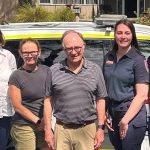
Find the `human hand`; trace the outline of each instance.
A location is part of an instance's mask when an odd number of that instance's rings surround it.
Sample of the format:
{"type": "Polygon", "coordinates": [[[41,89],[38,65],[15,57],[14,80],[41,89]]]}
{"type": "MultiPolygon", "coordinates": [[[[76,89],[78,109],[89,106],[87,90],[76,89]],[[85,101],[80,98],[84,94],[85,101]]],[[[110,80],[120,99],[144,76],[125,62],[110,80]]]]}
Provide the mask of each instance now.
{"type": "Polygon", "coordinates": [[[128,129],[128,124],[126,123],[125,122],[123,119],[119,122],[119,128],[120,138],[123,140],[125,137],[127,133],[128,129]]]}
{"type": "Polygon", "coordinates": [[[110,131],[114,131],[114,129],[112,127],[112,122],[111,118],[108,113],[109,112],[106,112],[105,119],[105,124],[110,131]]]}
{"type": "Polygon", "coordinates": [[[104,130],[100,129],[98,129],[95,136],[94,143],[94,149],[98,149],[102,144],[104,140],[104,130]]]}
{"type": "Polygon", "coordinates": [[[43,131],[44,129],[44,121],[42,117],[41,122],[41,123],[37,125],[37,130],[39,131],[43,131]]]}
{"type": "Polygon", "coordinates": [[[50,130],[46,130],[45,133],[45,141],[47,142],[48,146],[50,149],[50,150],[54,150],[54,144],[55,146],[54,141],[54,135],[52,129],[48,129],[50,130]]]}

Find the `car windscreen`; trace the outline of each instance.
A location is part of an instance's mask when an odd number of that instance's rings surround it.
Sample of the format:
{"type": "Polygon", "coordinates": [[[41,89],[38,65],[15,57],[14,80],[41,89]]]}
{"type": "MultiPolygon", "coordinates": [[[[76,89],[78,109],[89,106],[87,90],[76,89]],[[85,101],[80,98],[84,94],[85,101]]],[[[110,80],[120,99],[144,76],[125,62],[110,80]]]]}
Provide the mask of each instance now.
{"type": "MultiPolygon", "coordinates": [[[[53,64],[63,60],[66,56],[63,50],[62,49],[60,40],[52,39],[54,40],[45,40],[45,39],[38,40],[40,43],[42,51],[41,50],[41,55],[39,58],[39,63],[44,64],[48,66],[50,66],[53,64]]],[[[85,52],[85,58],[94,62],[101,66],[103,65],[103,58],[105,53],[109,50],[111,50],[112,46],[112,42],[109,40],[105,40],[95,39],[97,40],[87,39],[89,40],[85,40],[86,45],[85,52]]],[[[21,66],[23,62],[21,58],[20,56],[19,58],[18,48],[19,50],[19,40],[14,40],[12,41],[7,41],[4,48],[8,49],[9,50],[15,55],[17,63],[18,68],[19,67],[21,66]]]]}
{"type": "MultiPolygon", "coordinates": [[[[39,63],[44,64],[48,66],[50,66],[53,64],[63,60],[66,56],[61,46],[61,41],[56,39],[40,39],[38,40],[39,42],[42,50],[41,55],[39,58],[39,63]]],[[[85,54],[84,56],[89,60],[90,60],[96,63],[100,66],[102,67],[103,63],[103,59],[105,54],[109,51],[112,50],[113,44],[113,39],[88,39],[86,40],[85,41],[86,45],[85,54]]],[[[18,50],[19,48],[19,40],[10,40],[12,41],[7,41],[4,48],[8,49],[9,50],[15,55],[17,63],[18,68],[19,67],[22,65],[23,61],[19,56],[18,50]]],[[[150,41],[148,40],[139,40],[138,42],[140,49],[146,58],[149,56],[150,56],[150,41]]]]}

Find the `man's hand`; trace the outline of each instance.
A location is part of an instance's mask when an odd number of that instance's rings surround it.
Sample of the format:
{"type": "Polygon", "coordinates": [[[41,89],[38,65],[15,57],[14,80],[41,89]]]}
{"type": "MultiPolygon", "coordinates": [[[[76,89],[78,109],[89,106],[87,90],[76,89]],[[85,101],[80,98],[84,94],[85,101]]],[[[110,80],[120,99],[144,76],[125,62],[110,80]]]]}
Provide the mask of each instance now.
{"type": "Polygon", "coordinates": [[[54,135],[52,130],[50,129],[51,130],[46,130],[45,133],[45,141],[47,142],[48,146],[50,149],[50,150],[54,150],[54,144],[55,146],[54,141],[54,135]]]}
{"type": "Polygon", "coordinates": [[[104,130],[100,129],[98,129],[96,133],[96,135],[94,141],[94,149],[96,149],[100,147],[104,140],[104,130]]]}

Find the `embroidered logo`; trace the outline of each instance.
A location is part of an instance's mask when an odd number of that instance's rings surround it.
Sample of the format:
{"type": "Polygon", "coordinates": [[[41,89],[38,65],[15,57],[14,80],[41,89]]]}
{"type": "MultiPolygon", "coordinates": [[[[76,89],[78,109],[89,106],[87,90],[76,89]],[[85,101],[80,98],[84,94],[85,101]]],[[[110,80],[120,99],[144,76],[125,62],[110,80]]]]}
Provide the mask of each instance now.
{"type": "Polygon", "coordinates": [[[113,64],[115,62],[108,60],[107,59],[106,64],[113,64]]]}

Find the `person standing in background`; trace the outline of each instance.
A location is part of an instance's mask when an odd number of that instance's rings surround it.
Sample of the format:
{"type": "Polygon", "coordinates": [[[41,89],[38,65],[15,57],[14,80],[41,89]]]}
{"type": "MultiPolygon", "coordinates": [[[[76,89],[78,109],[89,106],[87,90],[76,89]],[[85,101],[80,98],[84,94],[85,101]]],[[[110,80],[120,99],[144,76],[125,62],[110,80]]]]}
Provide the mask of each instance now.
{"type": "Polygon", "coordinates": [[[46,85],[47,89],[46,98],[44,102],[44,109],[45,131],[45,138],[50,148],[57,150],[93,150],[99,148],[104,140],[104,131],[105,109],[105,98],[107,95],[105,84],[102,72],[99,66],[88,60],[84,57],[85,45],[84,39],[81,34],[73,30],[69,30],[64,33],[62,39],[62,46],[65,53],[67,57],[64,61],[54,64],[51,68],[51,75],[46,85]],[[51,130],[51,119],[53,107],[54,107],[54,115],[56,118],[56,124],[54,134],[51,130]],[[95,121],[98,120],[98,129],[96,129],[95,121]]]}
{"type": "Polygon", "coordinates": [[[1,31],[0,32],[0,150],[6,150],[6,148],[8,140],[10,134],[11,120],[12,115],[13,117],[14,112],[8,93],[8,81],[11,74],[15,69],[16,71],[16,61],[14,56],[11,52],[7,50],[2,48],[5,44],[4,36],[3,35],[1,31]]]}
{"type": "Polygon", "coordinates": [[[145,65],[145,58],[139,50],[134,26],[128,19],[124,19],[117,22],[114,29],[114,35],[115,37],[114,42],[114,46],[112,50],[106,54],[104,61],[104,74],[108,95],[108,113],[112,119],[112,124],[108,119],[106,123],[109,129],[110,140],[114,146],[115,150],[140,150],[142,142],[145,136],[146,128],[146,108],[144,102],[148,97],[148,93],[149,75],[148,70],[145,65]]]}
{"type": "Polygon", "coordinates": [[[12,139],[14,143],[15,147],[16,150],[35,150],[37,147],[41,150],[49,150],[48,146],[44,139],[43,119],[43,106],[45,95],[45,85],[47,76],[50,76],[50,71],[49,67],[42,65],[38,64],[37,62],[39,55],[40,57],[41,49],[38,41],[31,38],[27,38],[29,39],[25,39],[20,42],[20,47],[19,52],[24,61],[24,64],[17,70],[11,74],[9,81],[9,91],[11,100],[15,110],[15,115],[13,116],[11,132],[12,139]]]}

